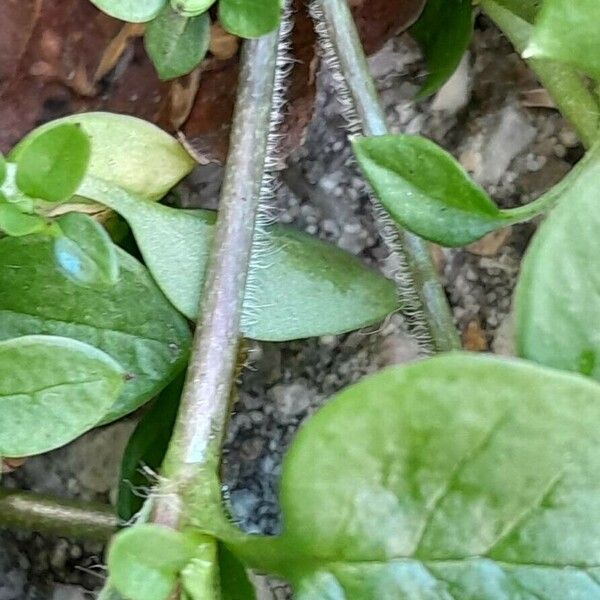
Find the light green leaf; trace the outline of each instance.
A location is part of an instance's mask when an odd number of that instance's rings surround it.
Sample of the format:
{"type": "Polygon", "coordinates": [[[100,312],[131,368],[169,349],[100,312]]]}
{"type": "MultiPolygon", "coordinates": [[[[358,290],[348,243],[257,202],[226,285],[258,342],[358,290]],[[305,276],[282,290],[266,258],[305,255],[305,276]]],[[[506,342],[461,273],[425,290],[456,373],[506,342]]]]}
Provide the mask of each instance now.
{"type": "Polygon", "coordinates": [[[23,213],[16,205],[9,203],[0,203],[0,230],[10,236],[20,236],[27,235],[41,231],[47,228],[48,226],[45,220],[39,216],[23,213]]]}
{"type": "Polygon", "coordinates": [[[280,22],[281,10],[280,0],[219,0],[219,20],[224,29],[233,34],[245,38],[257,38],[277,28],[280,22]]]}
{"type": "Polygon", "coordinates": [[[182,16],[167,4],[158,16],[147,26],[144,39],[146,50],[162,80],[168,80],[188,74],[197,67],[204,57],[208,49],[210,38],[210,19],[207,13],[193,17],[182,16]]]}
{"type": "Polygon", "coordinates": [[[159,12],[167,0],[90,0],[95,6],[107,14],[121,20],[131,22],[146,22],[152,20],[159,12]]]}
{"type": "Polygon", "coordinates": [[[182,15],[188,17],[193,17],[201,14],[207,11],[215,2],[215,0],[171,0],[171,4],[172,8],[182,15]]]}
{"type": "Polygon", "coordinates": [[[32,136],[27,136],[21,143],[17,160],[16,182],[20,190],[29,196],[52,202],[57,202],[65,200],[72,196],[79,185],[87,169],[90,157],[90,142],[86,134],[78,124],[70,123],[63,123],[32,136]]]}
{"type": "MultiPolygon", "coordinates": [[[[268,232],[252,262],[242,321],[242,332],[247,337],[260,340],[279,341],[350,331],[380,321],[397,307],[394,285],[376,272],[366,268],[355,258],[339,249],[291,229],[273,227],[268,232]]],[[[191,319],[196,319],[203,275],[212,244],[215,213],[207,211],[186,211],[141,201],[115,188],[88,179],[82,190],[85,195],[112,208],[123,216],[131,226],[146,263],[163,292],[180,311],[191,319]]]]}
{"type": "Polygon", "coordinates": [[[418,94],[419,99],[425,97],[437,91],[454,73],[470,43],[473,27],[472,7],[471,0],[428,0],[422,14],[410,31],[420,45],[425,56],[428,74],[426,79],[418,94]]]}
{"type": "Polygon", "coordinates": [[[62,274],[55,265],[53,238],[37,235],[18,238],[5,238],[0,241],[0,340],[30,334],[46,334],[74,338],[103,350],[121,364],[127,373],[127,380],[121,394],[104,418],[105,422],[113,420],[135,409],[159,392],[185,366],[190,344],[190,334],[185,320],[175,311],[156,286],[144,267],[129,255],[119,250],[119,281],[109,289],[97,290],[79,286],[62,274]]]}
{"type": "Polygon", "coordinates": [[[71,212],[61,216],[56,221],[60,230],[54,241],[54,252],[57,263],[65,275],[78,284],[92,287],[105,288],[116,284],[119,276],[119,259],[117,253],[117,248],[104,228],[89,216],[82,213],[71,212]]]}
{"type": "Polygon", "coordinates": [[[516,326],[519,355],[558,368],[582,372],[600,380],[600,235],[600,213],[598,203],[598,183],[600,179],[600,146],[596,145],[587,155],[587,168],[566,187],[562,199],[539,229],[529,247],[523,262],[515,298],[516,326]]]}
{"type": "Polygon", "coordinates": [[[10,159],[18,161],[26,145],[47,131],[63,124],[77,124],[89,137],[91,145],[91,153],[88,170],[89,174],[119,186],[133,193],[148,199],[154,200],[162,197],[180,180],[192,170],[196,163],[175,139],[157,127],[143,120],[128,116],[101,112],[92,112],[67,117],[51,122],[36,129],[23,139],[10,154],[10,159]]]}
{"type": "Polygon", "coordinates": [[[113,540],[109,548],[108,561],[111,582],[118,591],[129,600],[167,600],[175,585],[180,572],[194,556],[197,544],[195,539],[177,531],[156,525],[143,524],[121,531],[113,540]]]}
{"type": "Polygon", "coordinates": [[[218,546],[215,539],[207,536],[198,537],[198,543],[194,551],[193,556],[182,570],[181,575],[181,582],[184,591],[189,600],[198,600],[217,599],[222,600],[220,590],[219,569],[217,552],[218,546]]]}
{"type": "Polygon", "coordinates": [[[254,552],[242,550],[252,566],[274,570],[294,582],[298,599],[383,600],[431,600],[600,599],[600,524],[589,516],[600,511],[600,386],[589,379],[519,361],[456,353],[382,371],[341,392],[302,428],[284,461],[280,497],[284,527],[277,552],[265,557],[259,551],[273,540],[250,540],[254,552]]]}
{"type": "Polygon", "coordinates": [[[559,60],[577,67],[600,81],[600,38],[598,34],[600,26],[600,3],[596,0],[544,0],[539,12],[528,47],[524,51],[523,56],[527,58],[542,58],[559,60]]]}
{"type": "Polygon", "coordinates": [[[104,415],[116,399],[123,385],[123,371],[116,361],[101,351],[86,344],[70,339],[47,336],[27,336],[0,342],[0,455],[6,457],[20,457],[39,454],[66,444],[94,426],[104,415]]]}

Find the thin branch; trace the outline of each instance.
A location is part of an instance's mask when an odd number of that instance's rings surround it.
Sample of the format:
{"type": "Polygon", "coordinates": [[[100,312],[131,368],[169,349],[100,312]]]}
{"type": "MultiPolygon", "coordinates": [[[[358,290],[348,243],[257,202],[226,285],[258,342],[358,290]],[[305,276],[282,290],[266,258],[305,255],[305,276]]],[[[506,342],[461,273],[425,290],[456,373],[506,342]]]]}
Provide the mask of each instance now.
{"type": "MultiPolygon", "coordinates": [[[[374,200],[376,212],[382,235],[391,252],[399,259],[400,265],[396,279],[400,297],[401,308],[413,333],[420,344],[422,353],[453,350],[461,346],[448,302],[433,263],[427,243],[396,225],[379,202],[374,200]]],[[[375,85],[369,71],[366,59],[347,0],[312,0],[311,11],[316,23],[325,60],[333,70],[350,127],[366,135],[383,135],[388,133],[385,115],[381,107],[375,85]]]]}
{"type": "Polygon", "coordinates": [[[113,507],[100,504],[84,503],[68,500],[60,500],[28,492],[9,490],[0,490],[0,527],[6,527],[40,532],[83,540],[88,540],[104,542],[108,541],[117,528],[118,523],[113,507]]]}

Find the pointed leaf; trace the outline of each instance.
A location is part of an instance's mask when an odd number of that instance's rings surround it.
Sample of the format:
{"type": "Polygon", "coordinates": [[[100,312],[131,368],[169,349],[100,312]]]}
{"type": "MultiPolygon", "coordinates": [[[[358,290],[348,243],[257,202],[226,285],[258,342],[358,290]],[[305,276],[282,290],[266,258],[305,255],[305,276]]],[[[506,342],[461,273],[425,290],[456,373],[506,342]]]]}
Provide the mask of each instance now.
{"type": "MultiPolygon", "coordinates": [[[[357,259],[341,250],[302,233],[280,227],[272,227],[261,241],[251,265],[242,321],[242,334],[252,339],[278,341],[345,332],[378,322],[395,309],[397,304],[394,285],[378,273],[364,267],[357,259]]],[[[100,182],[88,179],[83,191],[88,196],[113,208],[127,220],[133,231],[146,263],[164,293],[178,309],[191,319],[196,319],[202,285],[202,278],[212,243],[215,213],[207,211],[185,211],[142,201],[100,182]]]]}
{"type": "Polygon", "coordinates": [[[26,336],[0,342],[0,452],[2,457],[20,457],[42,453],[66,444],[94,426],[106,413],[117,397],[123,385],[123,371],[117,362],[101,351],[86,344],[70,339],[47,336],[26,336]]]}
{"type": "Polygon", "coordinates": [[[196,68],[204,57],[208,49],[210,38],[210,19],[207,13],[194,17],[183,16],[174,10],[168,3],[158,16],[147,26],[144,38],[146,50],[162,80],[167,80],[186,75],[196,68]]]}
{"type": "Polygon", "coordinates": [[[21,143],[17,163],[16,182],[21,191],[29,196],[52,202],[62,201],[71,197],[79,185],[87,169],[90,158],[90,142],[86,134],[78,124],[63,123],[33,136],[29,136],[21,143]]]}
{"type": "Polygon", "coordinates": [[[154,18],[159,12],[167,0],[90,0],[95,6],[107,14],[121,20],[131,22],[147,22],[154,18]]]}
{"type": "Polygon", "coordinates": [[[56,237],[54,243],[54,252],[57,263],[64,273],[68,277],[78,284],[101,288],[111,286],[117,283],[119,272],[119,261],[116,247],[108,234],[101,225],[85,214],[72,212],[59,217],[56,221],[60,229],[61,234],[56,237]]]}
{"type": "Polygon", "coordinates": [[[190,344],[190,336],[187,324],[162,295],[143,266],[129,255],[119,250],[119,280],[115,286],[100,291],[79,286],[66,277],[55,265],[53,241],[49,236],[36,235],[19,238],[5,238],[0,241],[0,340],[22,335],[42,333],[72,338],[88,343],[104,351],[121,364],[127,373],[127,380],[121,394],[103,420],[107,422],[134,410],[165,387],[186,362],[190,344]]]}
{"type": "Polygon", "coordinates": [[[279,25],[281,10],[280,0],[219,0],[219,20],[224,29],[233,34],[245,38],[257,38],[273,30],[279,25]]]}

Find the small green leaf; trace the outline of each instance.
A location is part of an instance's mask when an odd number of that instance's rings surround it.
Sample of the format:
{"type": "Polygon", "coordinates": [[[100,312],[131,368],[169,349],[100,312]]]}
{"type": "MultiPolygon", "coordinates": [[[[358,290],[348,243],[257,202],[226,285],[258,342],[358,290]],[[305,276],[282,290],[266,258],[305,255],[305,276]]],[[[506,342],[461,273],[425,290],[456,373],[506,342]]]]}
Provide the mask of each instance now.
{"type": "Polygon", "coordinates": [[[226,546],[219,544],[218,551],[219,568],[221,587],[221,600],[256,600],[256,594],[243,565],[237,558],[226,546]]]}
{"type": "Polygon", "coordinates": [[[0,239],[0,340],[24,335],[41,333],[77,339],[103,350],[121,364],[127,373],[127,380],[119,397],[103,419],[108,422],[134,410],[162,390],[185,365],[190,345],[190,333],[186,322],[167,301],[142,265],[123,251],[117,250],[119,261],[119,280],[113,287],[101,290],[79,286],[69,279],[56,267],[53,240],[50,236],[35,235],[17,238],[0,239]]]}
{"type": "Polygon", "coordinates": [[[90,142],[86,134],[78,124],[64,123],[46,130],[38,135],[26,137],[22,143],[17,161],[16,183],[21,190],[29,196],[52,202],[67,200],[74,194],[86,172],[90,157],[90,142]]]}
{"type": "Polygon", "coordinates": [[[123,370],[114,360],[104,353],[86,344],[70,339],[47,336],[26,336],[0,342],[0,455],[6,457],[19,457],[39,454],[66,444],[94,426],[106,413],[118,395],[123,384],[123,370]]]}
{"type": "Polygon", "coordinates": [[[513,13],[520,18],[532,23],[538,13],[540,7],[544,0],[495,0],[499,5],[513,13]]]}
{"type": "Polygon", "coordinates": [[[179,77],[187,74],[197,67],[204,57],[208,49],[210,38],[210,19],[207,13],[194,17],[187,17],[180,15],[168,3],[158,16],[147,26],[144,39],[146,50],[162,80],[167,80],[179,77]]]}
{"type": "Polygon", "coordinates": [[[585,157],[586,168],[579,171],[579,176],[570,180],[559,203],[539,229],[529,247],[522,265],[515,298],[516,327],[519,355],[556,368],[583,372],[600,380],[600,263],[600,213],[598,209],[598,182],[600,178],[600,146],[596,145],[585,157]]]}
{"type": "Polygon", "coordinates": [[[519,361],[457,353],[384,370],[339,393],[303,427],[285,458],[280,489],[283,529],[277,551],[268,557],[259,552],[273,540],[245,538],[255,551],[243,553],[253,567],[272,569],[292,580],[298,600],[369,600],[376,599],[487,600],[599,598],[600,525],[589,516],[600,511],[600,385],[585,378],[519,361]]]}
{"type": "MultiPolygon", "coordinates": [[[[248,338],[269,341],[278,341],[345,332],[381,321],[398,306],[394,285],[375,271],[366,268],[354,257],[333,246],[289,228],[274,227],[269,229],[252,261],[242,323],[242,332],[248,338]]],[[[163,205],[145,202],[88,177],[84,191],[85,195],[114,209],[128,221],[148,267],[164,293],[181,312],[192,319],[196,320],[205,267],[212,245],[215,214],[209,211],[189,211],[170,208],[163,205]]]]}
{"type": "Polygon", "coordinates": [[[67,117],[51,122],[36,129],[23,139],[10,153],[10,159],[19,161],[22,153],[27,145],[49,130],[65,124],[79,125],[89,137],[91,145],[91,153],[88,170],[89,174],[121,187],[144,198],[154,200],[162,197],[180,180],[192,170],[196,163],[177,140],[157,127],[143,120],[128,116],[101,112],[92,112],[67,117]]]}
{"type": "Polygon", "coordinates": [[[422,48],[426,60],[428,75],[426,80],[419,92],[418,97],[423,98],[437,91],[447,81],[457,68],[463,55],[468,47],[472,36],[473,22],[471,0],[428,0],[422,14],[410,31],[422,48]]]}
{"type": "Polygon", "coordinates": [[[7,167],[6,160],[4,156],[0,153],[0,185],[3,183],[6,177],[7,167]]]}
{"type": "Polygon", "coordinates": [[[95,6],[107,14],[118,19],[134,23],[139,22],[146,22],[152,20],[159,12],[164,5],[169,0],[90,0],[95,6]]]}
{"type": "Polygon", "coordinates": [[[171,7],[180,14],[187,17],[192,17],[197,16],[205,12],[214,4],[216,0],[171,0],[171,7]]]}
{"type": "Polygon", "coordinates": [[[80,285],[102,288],[117,284],[119,273],[119,261],[116,248],[107,232],[91,217],[82,213],[71,212],[59,217],[56,221],[61,233],[54,239],[54,252],[57,263],[65,275],[80,285]]]}
{"type": "Polygon", "coordinates": [[[143,415],[129,440],[122,459],[117,502],[117,510],[119,518],[124,522],[129,522],[142,508],[145,499],[139,490],[148,489],[153,485],[144,469],[148,468],[152,472],[157,472],[161,465],[167,449],[177,414],[184,378],[180,376],[166,387],[154,401],[149,410],[143,415]]]}
{"type": "Polygon", "coordinates": [[[44,219],[36,215],[27,214],[23,212],[16,206],[10,203],[0,203],[0,230],[10,236],[22,236],[27,235],[41,231],[49,227],[44,219]]]}
{"type": "Polygon", "coordinates": [[[219,0],[219,20],[224,29],[233,34],[245,38],[257,38],[276,29],[279,25],[281,14],[280,0],[219,0]]]}
{"type": "Polygon", "coordinates": [[[198,537],[198,544],[194,551],[194,555],[182,570],[181,575],[181,581],[184,592],[189,600],[203,600],[217,598],[221,600],[220,587],[218,558],[217,554],[218,546],[215,539],[207,536],[198,537]]]}
{"type": "Polygon", "coordinates": [[[129,600],[166,600],[170,595],[176,583],[179,573],[194,556],[196,548],[195,540],[178,531],[155,525],[143,524],[121,531],[113,540],[109,548],[108,563],[111,581],[117,590],[129,600]]]}
{"type": "Polygon", "coordinates": [[[598,32],[600,25],[600,3],[596,0],[545,0],[540,8],[529,44],[523,53],[526,58],[541,58],[558,60],[573,65],[600,81],[600,39],[598,32]]]}
{"type": "Polygon", "coordinates": [[[448,246],[458,246],[465,245],[500,227],[508,225],[509,221],[479,186],[475,184],[457,161],[436,144],[422,137],[405,135],[387,135],[354,139],[353,148],[362,171],[380,200],[392,217],[403,227],[426,239],[448,246]]]}

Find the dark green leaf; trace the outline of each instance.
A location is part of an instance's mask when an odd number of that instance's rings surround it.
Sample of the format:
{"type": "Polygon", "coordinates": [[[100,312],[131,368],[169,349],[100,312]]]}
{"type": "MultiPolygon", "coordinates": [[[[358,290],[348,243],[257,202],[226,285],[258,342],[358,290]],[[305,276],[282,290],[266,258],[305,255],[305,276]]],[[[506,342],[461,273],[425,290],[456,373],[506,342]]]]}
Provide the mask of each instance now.
{"type": "Polygon", "coordinates": [[[214,4],[216,0],[171,0],[171,4],[172,8],[182,15],[188,17],[192,17],[197,16],[205,12],[214,4]]]}
{"type": "Polygon", "coordinates": [[[210,39],[210,19],[207,13],[194,17],[187,17],[180,15],[168,3],[158,16],[147,26],[144,39],[146,50],[162,80],[167,80],[179,77],[187,74],[197,67],[207,52],[210,39]]]}
{"type": "Polygon", "coordinates": [[[0,240],[0,339],[38,333],[74,338],[99,348],[119,362],[128,374],[122,393],[106,416],[105,421],[113,420],[135,409],[161,390],[185,364],[190,344],[190,336],[186,322],[171,306],[156,286],[144,267],[129,255],[119,250],[119,282],[107,290],[96,290],[79,286],[67,278],[56,268],[52,237],[39,235],[0,240]]]}
{"type": "Polygon", "coordinates": [[[242,564],[224,545],[220,544],[218,548],[218,553],[221,588],[221,600],[256,600],[256,595],[253,587],[248,578],[247,572],[242,564]]]}
{"type": "Polygon", "coordinates": [[[27,235],[41,231],[48,227],[46,221],[37,215],[27,214],[21,211],[16,205],[9,203],[0,203],[0,230],[10,236],[20,236],[27,235]]]}
{"type": "Polygon", "coordinates": [[[600,380],[600,257],[600,213],[598,209],[598,183],[600,179],[600,147],[596,146],[586,157],[587,167],[581,171],[579,176],[571,181],[559,203],[539,229],[529,247],[523,263],[515,300],[518,349],[521,356],[558,368],[583,372],[600,380]]]}
{"type": "Polygon", "coordinates": [[[91,0],[92,3],[105,13],[120,20],[131,22],[146,22],[152,20],[159,12],[163,6],[168,0],[91,0]]]}
{"type": "Polygon", "coordinates": [[[5,158],[0,152],[0,185],[5,181],[6,175],[7,167],[5,158]]]}
{"type": "Polygon", "coordinates": [[[117,511],[120,519],[124,522],[129,522],[141,509],[147,495],[140,491],[150,489],[153,483],[149,480],[149,476],[145,469],[149,469],[153,473],[157,472],[163,461],[171,436],[176,417],[183,384],[183,377],[181,376],[167,386],[155,400],[146,414],[142,417],[132,435],[125,450],[121,466],[117,504],[117,511]]]}
{"type": "Polygon", "coordinates": [[[293,581],[299,600],[315,599],[366,600],[380,599],[485,600],[600,598],[600,525],[591,517],[600,510],[600,385],[588,379],[524,362],[464,354],[452,354],[382,371],[343,391],[310,420],[299,433],[284,462],[280,495],[284,529],[277,552],[266,559],[257,552],[271,540],[254,541],[256,553],[245,553],[251,564],[273,568],[293,581]]]}
{"type": "Polygon", "coordinates": [[[0,455],[6,457],[21,457],[42,453],[66,444],[94,426],[104,415],[118,396],[123,384],[123,370],[111,357],[91,346],[71,339],[47,336],[27,336],[0,342],[0,451],[0,455]]]}
{"type": "Polygon", "coordinates": [[[75,193],[86,171],[90,157],[90,142],[86,134],[78,124],[64,123],[46,130],[39,135],[29,136],[22,142],[17,160],[16,184],[26,195],[48,201],[56,202],[68,199],[75,193]]]}
{"type": "MultiPolygon", "coordinates": [[[[242,331],[246,337],[259,340],[278,341],[345,332],[378,322],[395,309],[397,304],[394,285],[376,272],[366,268],[354,257],[313,237],[283,227],[274,227],[264,236],[252,261],[242,323],[242,331]]],[[[106,204],[121,214],[131,226],[146,263],[164,293],[178,309],[191,319],[196,318],[206,262],[211,249],[215,214],[208,211],[185,211],[142,201],[100,182],[88,180],[84,192],[89,197],[106,204]]]]}
{"type": "Polygon", "coordinates": [[[224,29],[233,34],[245,38],[257,38],[275,29],[279,24],[281,12],[280,0],[219,0],[219,20],[224,29]]]}
{"type": "Polygon", "coordinates": [[[89,216],[82,213],[71,212],[59,217],[56,221],[61,231],[54,240],[54,252],[57,263],[67,277],[79,284],[99,288],[111,286],[117,284],[119,273],[119,260],[116,247],[107,232],[95,221],[89,216]]]}
{"type": "Polygon", "coordinates": [[[463,55],[469,46],[473,27],[473,22],[471,0],[428,0],[423,13],[410,31],[422,48],[426,60],[428,75],[418,94],[420,98],[425,97],[435,92],[447,81],[457,68],[463,55]]]}
{"type": "Polygon", "coordinates": [[[559,60],[577,67],[600,81],[600,37],[598,33],[600,26],[600,2],[596,0],[577,0],[577,2],[562,0],[544,0],[537,17],[530,42],[522,56],[529,58],[533,57],[559,60]]]}
{"type": "Polygon", "coordinates": [[[92,112],[67,117],[51,122],[36,129],[23,139],[11,152],[10,159],[18,161],[27,145],[50,130],[64,124],[78,125],[89,137],[91,145],[91,154],[87,173],[119,186],[133,193],[152,200],[161,198],[181,179],[190,172],[196,163],[183,148],[178,141],[157,127],[143,120],[128,116],[101,112],[92,112]]]}

